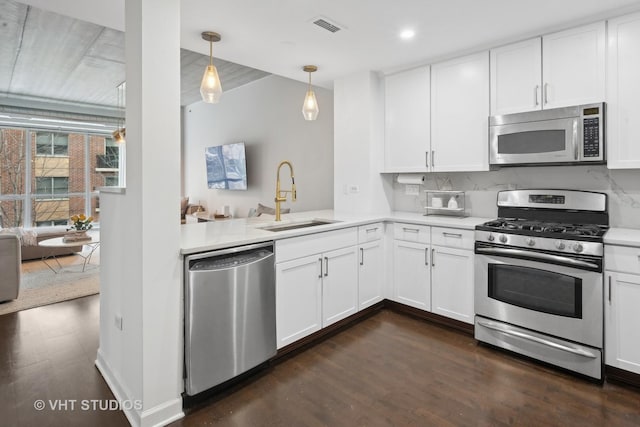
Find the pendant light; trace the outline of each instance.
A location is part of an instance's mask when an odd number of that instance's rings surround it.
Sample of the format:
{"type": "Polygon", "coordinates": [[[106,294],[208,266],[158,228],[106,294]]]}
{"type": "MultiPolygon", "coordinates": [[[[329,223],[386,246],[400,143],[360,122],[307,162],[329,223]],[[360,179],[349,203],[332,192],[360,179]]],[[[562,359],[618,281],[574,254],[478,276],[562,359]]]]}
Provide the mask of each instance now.
{"type": "Polygon", "coordinates": [[[309,73],[309,83],[304,102],[302,110],[302,113],[306,121],[307,120],[316,120],[319,112],[319,109],[315,94],[311,86],[311,73],[317,71],[317,66],[313,65],[307,65],[303,67],[303,71],[309,73]]]}
{"type": "Polygon", "coordinates": [[[211,31],[201,32],[202,38],[210,43],[210,62],[206,69],[201,82],[200,91],[203,101],[207,103],[218,103],[222,94],[222,88],[216,67],[213,64],[212,48],[213,42],[217,42],[221,40],[220,34],[211,31]]]}
{"type": "MultiPolygon", "coordinates": [[[[112,136],[116,144],[124,144],[126,141],[126,130],[125,125],[123,120],[118,119],[117,129],[112,132],[112,136]]],[[[125,106],[126,86],[126,82],[122,82],[121,84],[117,86],[117,105],[120,110],[124,110],[125,106]]]]}

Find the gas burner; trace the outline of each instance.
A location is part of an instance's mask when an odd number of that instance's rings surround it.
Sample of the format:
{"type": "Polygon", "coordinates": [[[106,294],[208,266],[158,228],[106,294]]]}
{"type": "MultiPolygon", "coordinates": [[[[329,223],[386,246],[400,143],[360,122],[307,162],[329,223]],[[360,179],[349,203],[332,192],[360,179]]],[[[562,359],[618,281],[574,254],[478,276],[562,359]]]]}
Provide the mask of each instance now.
{"type": "Polygon", "coordinates": [[[608,228],[607,226],[588,224],[571,224],[567,223],[547,222],[527,219],[499,218],[488,222],[479,227],[485,230],[515,234],[520,234],[543,237],[548,237],[563,238],[568,237],[573,238],[578,237],[586,239],[595,238],[601,238],[608,228]]]}

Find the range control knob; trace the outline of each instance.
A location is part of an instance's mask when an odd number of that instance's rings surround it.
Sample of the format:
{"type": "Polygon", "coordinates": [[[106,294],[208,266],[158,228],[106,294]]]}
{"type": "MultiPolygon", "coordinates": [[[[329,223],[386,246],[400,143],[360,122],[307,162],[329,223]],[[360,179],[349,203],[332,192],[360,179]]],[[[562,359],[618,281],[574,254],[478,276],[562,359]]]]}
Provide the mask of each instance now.
{"type": "Polygon", "coordinates": [[[564,242],[560,241],[558,241],[555,243],[555,247],[559,250],[564,250],[566,246],[564,242]]]}
{"type": "Polygon", "coordinates": [[[488,241],[493,242],[495,240],[495,236],[493,234],[489,234],[487,238],[488,241]]]}
{"type": "Polygon", "coordinates": [[[573,250],[578,253],[582,252],[583,250],[584,249],[582,244],[580,243],[575,243],[573,246],[573,250]]]}
{"type": "Polygon", "coordinates": [[[530,237],[526,239],[526,244],[529,246],[534,246],[536,242],[535,241],[533,238],[530,237]]]}
{"type": "Polygon", "coordinates": [[[503,234],[502,233],[499,237],[500,242],[502,243],[506,243],[507,241],[507,236],[503,234]]]}

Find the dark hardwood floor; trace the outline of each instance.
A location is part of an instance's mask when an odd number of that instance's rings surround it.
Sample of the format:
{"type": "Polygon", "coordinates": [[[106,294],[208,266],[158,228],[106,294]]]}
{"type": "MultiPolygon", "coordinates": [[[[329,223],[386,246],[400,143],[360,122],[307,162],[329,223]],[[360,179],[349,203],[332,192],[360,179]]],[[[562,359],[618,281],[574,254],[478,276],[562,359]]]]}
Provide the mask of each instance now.
{"type": "MultiPolygon", "coordinates": [[[[384,310],[245,381],[243,386],[221,394],[190,410],[185,418],[172,424],[176,426],[220,425],[229,426],[490,426],[508,425],[529,426],[640,426],[640,392],[636,389],[612,384],[598,385],[557,370],[480,345],[469,335],[387,310],[384,310]]],[[[49,410],[37,411],[33,408],[35,400],[84,399],[114,399],[94,365],[98,341],[98,296],[92,296],[0,317],[0,425],[21,426],[126,426],[128,421],[120,411],[49,410]]]]}

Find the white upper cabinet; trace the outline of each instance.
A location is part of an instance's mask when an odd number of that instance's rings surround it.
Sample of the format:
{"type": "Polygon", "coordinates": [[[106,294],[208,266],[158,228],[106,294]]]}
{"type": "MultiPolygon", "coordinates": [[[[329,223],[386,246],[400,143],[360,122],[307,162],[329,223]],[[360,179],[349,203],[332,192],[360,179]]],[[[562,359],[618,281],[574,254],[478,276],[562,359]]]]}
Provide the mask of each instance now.
{"type": "Polygon", "coordinates": [[[385,77],[385,171],[392,172],[424,172],[428,170],[428,161],[427,156],[430,150],[430,68],[427,66],[385,77]]]}
{"type": "Polygon", "coordinates": [[[542,109],[541,93],[542,81],[541,77],[542,63],[542,43],[540,38],[535,38],[526,41],[494,49],[490,51],[491,81],[491,115],[498,115],[536,110],[542,109]]]}
{"type": "Polygon", "coordinates": [[[489,78],[489,52],[483,52],[432,65],[431,70],[431,103],[432,121],[431,156],[432,172],[456,171],[489,171],[488,156],[489,78]]]}
{"type": "Polygon", "coordinates": [[[607,164],[609,169],[640,168],[640,128],[637,124],[640,113],[640,52],[640,12],[615,19],[609,21],[608,44],[607,121],[607,164]]]}
{"type": "Polygon", "coordinates": [[[605,23],[599,22],[594,24],[579,27],[491,50],[491,115],[497,115],[599,102],[605,101],[606,38],[605,23]]]}
{"type": "Polygon", "coordinates": [[[543,37],[543,92],[543,108],[552,108],[605,101],[605,80],[606,58],[605,54],[606,38],[605,22],[596,23],[552,34],[543,37]]]}

